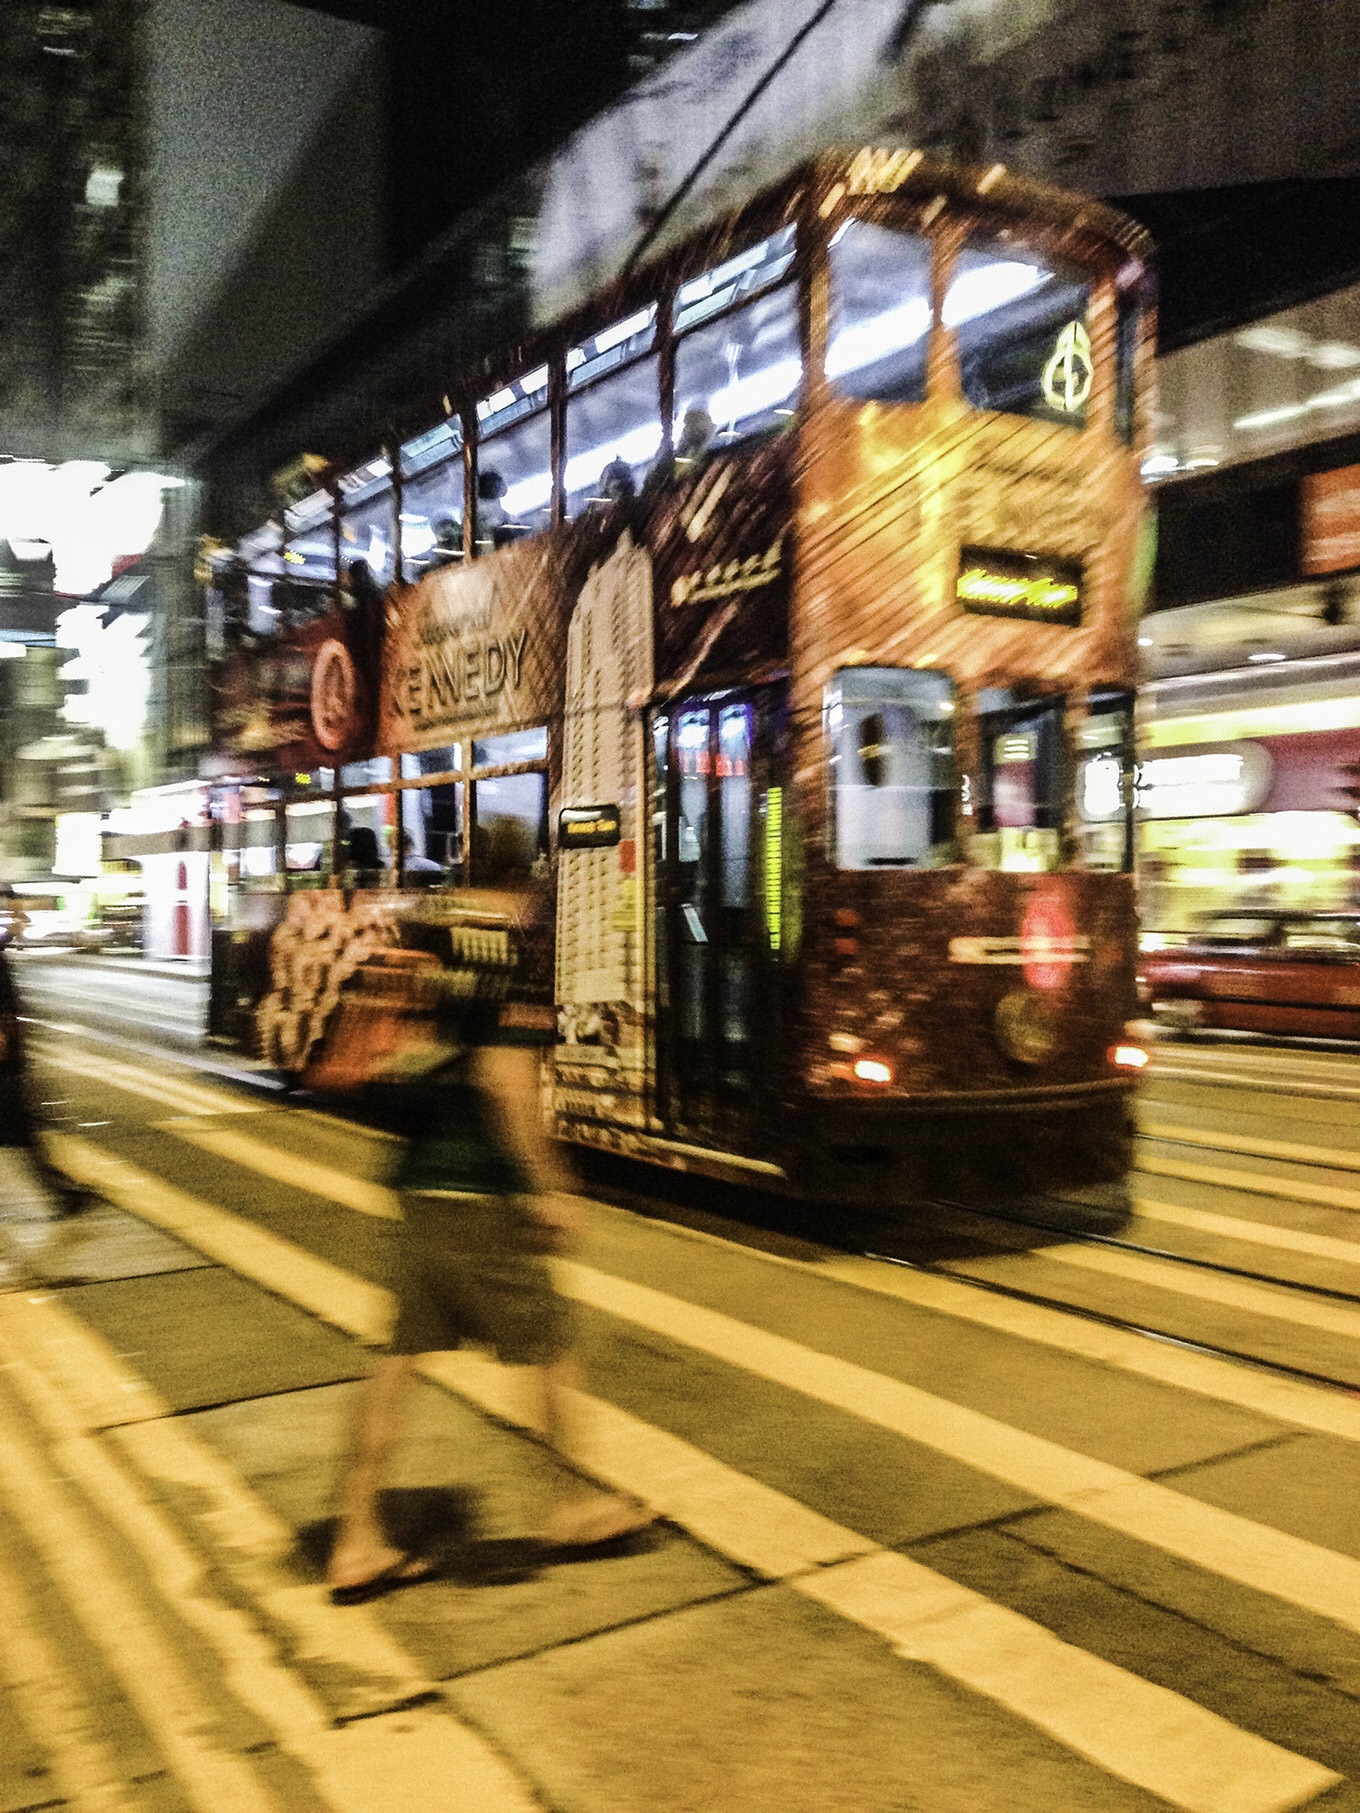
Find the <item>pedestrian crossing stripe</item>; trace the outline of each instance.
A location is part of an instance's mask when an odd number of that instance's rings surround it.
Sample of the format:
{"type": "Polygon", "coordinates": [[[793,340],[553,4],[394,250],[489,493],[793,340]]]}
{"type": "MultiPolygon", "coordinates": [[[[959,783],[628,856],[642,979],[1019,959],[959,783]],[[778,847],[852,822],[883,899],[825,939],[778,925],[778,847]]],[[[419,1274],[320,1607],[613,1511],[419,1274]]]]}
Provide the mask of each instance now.
{"type": "MultiPolygon", "coordinates": [[[[1041,1247],[1032,1253],[986,1256],[959,1263],[959,1274],[1001,1279],[1014,1278],[1018,1270],[1040,1270],[1052,1263],[1174,1292],[1178,1295],[1333,1334],[1352,1341],[1360,1340],[1360,1307],[1322,1300],[1289,1289],[1177,1263],[1175,1259],[1102,1245],[1063,1243],[1041,1247]]],[[[953,1262],[945,1261],[942,1269],[953,1270],[953,1262]]]]}
{"type": "MultiPolygon", "coordinates": [[[[921,1390],[657,1291],[566,1261],[560,1266],[567,1288],[578,1300],[964,1462],[1033,1495],[1217,1574],[1360,1632],[1360,1562],[1234,1515],[921,1390]]],[[[787,1568],[787,1529],[814,1514],[756,1481],[757,1507],[739,1473],[599,1399],[586,1406],[603,1440],[591,1466],[601,1477],[651,1499],[718,1551],[756,1567],[767,1534],[787,1568]],[[644,1463],[658,1449],[668,1462],[672,1494],[644,1463]],[[723,1522],[729,1498],[741,1507],[735,1531],[723,1522]]],[[[67,1137],[63,1160],[138,1212],[283,1295],[342,1325],[342,1310],[330,1292],[339,1269],[230,1213],[199,1201],[85,1142],[67,1137]]],[[[1304,1787],[1279,1792],[1254,1763],[1240,1771],[1242,1799],[1203,1799],[1203,1755],[1222,1751],[1229,1734],[1265,1742],[1184,1701],[1215,1727],[1203,1750],[1169,1745],[1190,1773],[1172,1793],[1163,1779],[1153,1790],[1173,1804],[1206,1812],[1301,1805],[1333,1777],[1311,1773],[1304,1787]]],[[[423,1370],[492,1414],[522,1426],[527,1420],[517,1400],[518,1378],[472,1354],[430,1356],[423,1370]]],[[[1144,1763],[1126,1756],[1121,1767],[1109,1758],[1102,1710],[1081,1746],[1069,1726],[1061,1740],[1125,1779],[1141,1782],[1144,1763]]],[[[348,1311],[362,1306],[366,1334],[385,1294],[368,1285],[357,1298],[349,1280],[348,1311]]],[[[1034,1642],[1085,1656],[1038,1626],[1010,1613],[1035,1634],[1034,1642]]],[[[1026,1660],[1027,1679],[1050,1679],[1058,1661],[1045,1650],[1045,1661],[1026,1660]]],[[[1021,1697],[1018,1714],[1041,1724],[1042,1705],[1021,1697]]],[[[1082,1704],[1082,1689],[1070,1680],[1063,1703],[1082,1704]]],[[[1130,1675],[1127,1679],[1157,1693],[1166,1691],[1130,1675]]],[[[838,1534],[818,1525],[818,1540],[838,1534]]],[[[1103,1710],[1103,1692],[1087,1698],[1103,1710]]]]}
{"type": "MultiPolygon", "coordinates": [[[[906,1659],[922,1662],[1036,1727],[1101,1768],[1189,1813],[1281,1813],[1303,1806],[1342,1779],[1334,1771],[1243,1729],[1175,1693],[1063,1641],[1050,1630],[901,1555],[880,1548],[668,1434],[602,1401],[585,1400],[605,1461],[600,1477],[655,1499],[670,1493],[716,1546],[879,1637],[906,1659]],[[812,1542],[790,1553],[789,1535],[800,1533],[812,1542]],[[785,1573],[769,1566],[779,1549],[785,1573]]],[[[258,1713],[271,1715],[282,1746],[308,1764],[326,1801],[342,1813],[369,1813],[362,1759],[328,1756],[310,1694],[263,1656],[243,1614],[202,1594],[198,1564],[166,1521],[92,1446],[78,1426],[64,1431],[70,1465],[128,1537],[150,1548],[177,1607],[230,1662],[233,1683],[258,1713]]],[[[218,1542],[258,1516],[243,1483],[221,1486],[222,1463],[195,1455],[196,1442],[170,1423],[129,1430],[134,1449],[163,1482],[167,1471],[226,1500],[227,1518],[216,1518],[218,1542]]],[[[516,1389],[522,1378],[477,1355],[432,1355],[426,1371],[503,1420],[523,1424],[516,1389]]],[[[82,1581],[109,1587],[98,1555],[40,1491],[32,1501],[62,1553],[72,1551],[82,1581]]],[[[251,1793],[249,1779],[214,1784],[215,1799],[192,1798],[205,1812],[264,1813],[274,1804],[251,1793]]],[[[504,1779],[499,1794],[464,1801],[469,1813],[516,1813],[527,1804],[504,1779]]],[[[417,1792],[407,1745],[400,1777],[406,1804],[436,1804],[417,1792]]],[[[125,1362],[109,1355],[110,1380],[96,1399],[124,1380],[125,1362]]],[[[20,1491],[38,1465],[18,1444],[20,1491]]],[[[40,1338],[39,1352],[58,1352],[63,1342],[49,1325],[40,1338]]],[[[468,1740],[468,1734],[435,1729],[433,1747],[468,1740]]],[[[382,1719],[368,1718],[344,1729],[382,1735],[382,1719]]],[[[85,1357],[97,1359],[98,1338],[81,1331],[85,1357]]],[[[64,1321],[68,1313],[50,1302],[41,1321],[64,1321]]],[[[59,1433],[64,1414],[48,1402],[47,1422],[59,1433]]],[[[429,1766],[428,1746],[416,1745],[416,1759],[429,1766]]],[[[273,1536],[264,1510],[264,1540],[273,1536]]],[[[24,1325],[11,1315],[9,1333],[24,1325]]]]}
{"type": "MultiPolygon", "coordinates": [[[[1054,1506],[1069,1508],[1097,1523],[1360,1633],[1360,1561],[1244,1518],[910,1385],[665,1293],[564,1260],[558,1271],[568,1294],[601,1311],[936,1451],[1054,1506]]],[[[350,1332],[371,1340],[385,1324],[388,1296],[235,1214],[205,1204],[72,1136],[63,1137],[58,1155],[72,1172],[113,1195],[113,1199],[350,1332]],[[341,1322],[335,1305],[361,1306],[362,1324],[341,1322]]]]}
{"type": "Polygon", "coordinates": [[[1248,1156],[1348,1171],[1360,1171],[1360,1152],[1339,1147],[1322,1147],[1243,1134],[1223,1132],[1199,1126],[1189,1126],[1141,1117],[1138,1130],[1141,1137],[1248,1156]]]}

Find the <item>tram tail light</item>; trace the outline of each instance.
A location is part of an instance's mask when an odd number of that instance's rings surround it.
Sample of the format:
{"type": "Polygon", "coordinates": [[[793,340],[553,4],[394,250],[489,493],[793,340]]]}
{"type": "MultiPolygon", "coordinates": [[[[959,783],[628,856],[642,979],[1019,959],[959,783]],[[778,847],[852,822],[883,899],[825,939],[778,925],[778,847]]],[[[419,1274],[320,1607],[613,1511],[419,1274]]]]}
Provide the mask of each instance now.
{"type": "Polygon", "coordinates": [[[858,1080],[883,1085],[891,1084],[893,1077],[892,1067],[881,1059],[867,1058],[860,1058],[853,1064],[853,1073],[858,1080]]]}
{"type": "Polygon", "coordinates": [[[1121,1043],[1111,1047],[1108,1055],[1111,1063],[1118,1067],[1134,1070],[1141,1070],[1149,1063],[1149,1053],[1143,1047],[1129,1043],[1121,1043]]]}

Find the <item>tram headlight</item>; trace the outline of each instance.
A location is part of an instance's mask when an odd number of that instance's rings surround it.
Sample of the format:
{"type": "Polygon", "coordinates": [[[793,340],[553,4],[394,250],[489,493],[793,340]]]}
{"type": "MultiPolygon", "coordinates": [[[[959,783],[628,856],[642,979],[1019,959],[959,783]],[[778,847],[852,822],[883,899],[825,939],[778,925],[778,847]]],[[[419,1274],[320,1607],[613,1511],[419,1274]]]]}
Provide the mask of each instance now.
{"type": "Polygon", "coordinates": [[[1120,1043],[1111,1047],[1108,1054],[1109,1060],[1114,1066],[1134,1070],[1141,1070],[1149,1063],[1149,1053],[1143,1047],[1130,1043],[1120,1043]]]}
{"type": "Polygon", "coordinates": [[[858,1080],[888,1086],[893,1080],[893,1070],[889,1064],[880,1059],[863,1057],[857,1060],[853,1066],[853,1074],[858,1080]]]}

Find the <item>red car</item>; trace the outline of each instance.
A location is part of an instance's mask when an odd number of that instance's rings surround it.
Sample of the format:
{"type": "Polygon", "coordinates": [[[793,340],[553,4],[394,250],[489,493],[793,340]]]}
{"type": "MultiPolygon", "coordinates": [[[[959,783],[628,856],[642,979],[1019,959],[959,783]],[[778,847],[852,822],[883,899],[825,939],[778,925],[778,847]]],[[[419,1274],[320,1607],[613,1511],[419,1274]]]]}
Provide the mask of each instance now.
{"type": "Polygon", "coordinates": [[[1142,954],[1138,989],[1145,1007],[1160,1023],[1180,1029],[1223,1027],[1259,1032],[1360,1040],[1360,913],[1313,913],[1266,910],[1212,915],[1183,943],[1142,954]]]}

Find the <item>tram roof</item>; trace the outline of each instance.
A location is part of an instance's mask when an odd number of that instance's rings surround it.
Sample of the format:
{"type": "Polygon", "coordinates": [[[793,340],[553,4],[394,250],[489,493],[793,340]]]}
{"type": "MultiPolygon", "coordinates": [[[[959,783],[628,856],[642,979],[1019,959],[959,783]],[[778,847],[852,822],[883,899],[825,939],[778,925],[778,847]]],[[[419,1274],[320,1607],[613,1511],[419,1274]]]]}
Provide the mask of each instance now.
{"type": "Polygon", "coordinates": [[[604,321],[626,315],[642,301],[655,299],[658,291],[694,262],[696,246],[709,246],[714,259],[722,258],[727,240],[744,228],[774,227],[793,216],[810,186],[835,208],[845,199],[928,201],[940,195],[954,208],[981,208],[1030,220],[1092,244],[1112,245],[1142,268],[1151,260],[1151,241],[1144,229],[1128,216],[1095,199],[1017,174],[1001,164],[982,166],[943,159],[907,146],[838,146],[803,161],[737,207],[718,215],[632,270],[607,280],[583,303],[474,362],[455,375],[459,398],[484,389],[512,368],[540,364],[551,350],[604,321]]]}

